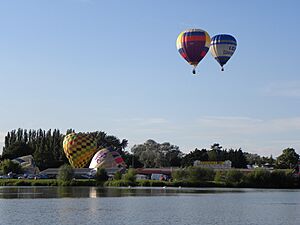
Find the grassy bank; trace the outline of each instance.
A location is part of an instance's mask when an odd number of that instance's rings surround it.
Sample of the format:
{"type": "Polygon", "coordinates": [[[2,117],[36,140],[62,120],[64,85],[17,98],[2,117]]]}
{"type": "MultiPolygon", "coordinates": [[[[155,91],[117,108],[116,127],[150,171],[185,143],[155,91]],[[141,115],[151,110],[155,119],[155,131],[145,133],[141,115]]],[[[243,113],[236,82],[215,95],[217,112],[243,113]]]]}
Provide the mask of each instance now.
{"type": "Polygon", "coordinates": [[[181,181],[175,182],[177,181],[171,182],[164,181],[148,180],[142,180],[131,182],[133,181],[121,180],[113,180],[107,181],[103,183],[98,183],[93,179],[88,180],[86,179],[79,179],[73,180],[69,183],[61,183],[55,179],[36,179],[38,180],[30,179],[0,179],[0,186],[96,186],[119,187],[126,187],[130,186],[135,187],[161,187],[165,186],[170,187],[180,187],[178,186],[185,187],[225,187],[225,185],[221,183],[211,182],[195,182],[181,181]]]}
{"type": "Polygon", "coordinates": [[[0,186],[96,186],[96,181],[91,179],[91,180],[84,179],[72,180],[71,182],[67,183],[62,183],[55,179],[10,179],[0,179],[0,186]]]}
{"type": "Polygon", "coordinates": [[[234,183],[211,181],[200,182],[192,181],[172,181],[174,182],[151,180],[140,180],[136,181],[120,180],[110,180],[103,183],[96,182],[96,180],[92,179],[77,179],[67,183],[62,183],[55,179],[39,179],[35,180],[27,179],[0,179],[0,186],[92,186],[121,187],[126,187],[130,186],[135,187],[188,187],[223,187],[246,188],[282,188],[299,189],[300,187],[299,183],[287,183],[285,184],[279,183],[276,185],[273,183],[248,183],[242,182],[238,183],[234,183]]]}
{"type": "Polygon", "coordinates": [[[212,182],[198,182],[180,181],[176,181],[170,182],[166,181],[148,180],[139,180],[134,182],[130,181],[122,180],[112,180],[104,183],[105,186],[116,187],[125,187],[129,186],[142,187],[165,187],[163,186],[170,187],[225,187],[224,184],[220,183],[212,182]]]}

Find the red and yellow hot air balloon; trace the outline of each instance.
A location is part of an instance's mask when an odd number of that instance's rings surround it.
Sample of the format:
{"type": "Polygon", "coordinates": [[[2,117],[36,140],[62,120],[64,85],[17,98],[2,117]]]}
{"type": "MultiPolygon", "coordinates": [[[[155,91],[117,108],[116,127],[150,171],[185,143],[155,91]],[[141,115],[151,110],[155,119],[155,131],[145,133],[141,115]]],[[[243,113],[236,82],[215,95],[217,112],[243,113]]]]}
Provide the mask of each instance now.
{"type": "Polygon", "coordinates": [[[180,33],[177,39],[176,45],[178,50],[180,54],[188,63],[194,67],[193,70],[193,74],[195,74],[195,69],[196,67],[199,63],[205,56],[209,49],[211,41],[209,34],[205,31],[200,29],[190,29],[180,33]]]}

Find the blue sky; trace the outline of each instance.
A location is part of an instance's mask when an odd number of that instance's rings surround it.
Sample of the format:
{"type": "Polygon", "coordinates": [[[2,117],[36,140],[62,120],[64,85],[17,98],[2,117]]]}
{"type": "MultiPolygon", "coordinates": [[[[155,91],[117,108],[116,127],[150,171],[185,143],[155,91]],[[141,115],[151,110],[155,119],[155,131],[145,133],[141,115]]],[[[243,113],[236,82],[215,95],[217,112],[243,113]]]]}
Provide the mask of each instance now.
{"type": "Polygon", "coordinates": [[[102,130],[121,139],[125,138],[129,140],[129,148],[150,139],[160,142],[169,142],[180,147],[183,152],[188,152],[196,148],[209,148],[212,143],[219,143],[225,148],[240,148],[244,151],[266,155],[278,156],[284,148],[293,147],[300,153],[300,93],[299,62],[298,54],[300,49],[299,1],[183,1],[144,1],[48,0],[0,1],[0,83],[0,141],[3,145],[4,137],[8,131],[19,128],[30,129],[52,129],[57,128],[64,132],[69,128],[84,132],[89,131],[102,130]],[[191,68],[178,54],[175,43],[179,32],[189,28],[198,28],[206,30],[211,37],[222,32],[233,35],[238,41],[237,50],[222,72],[210,53],[199,63],[197,76],[191,75],[191,68]]]}

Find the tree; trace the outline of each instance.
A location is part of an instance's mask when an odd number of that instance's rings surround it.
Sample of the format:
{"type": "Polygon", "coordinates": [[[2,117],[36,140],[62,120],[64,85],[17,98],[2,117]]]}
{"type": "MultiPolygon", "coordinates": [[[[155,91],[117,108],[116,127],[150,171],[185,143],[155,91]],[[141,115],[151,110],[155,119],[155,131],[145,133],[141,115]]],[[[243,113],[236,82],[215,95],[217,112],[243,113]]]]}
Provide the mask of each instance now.
{"type": "Polygon", "coordinates": [[[3,158],[12,159],[23,156],[32,154],[34,151],[29,145],[23,142],[18,142],[20,141],[13,143],[6,148],[5,149],[3,152],[2,156],[3,158]]]}
{"type": "Polygon", "coordinates": [[[98,168],[95,176],[95,180],[98,182],[102,183],[108,180],[108,178],[109,178],[105,169],[103,168],[98,168]]]}
{"type": "Polygon", "coordinates": [[[123,151],[123,154],[121,155],[124,161],[128,167],[137,168],[142,168],[144,166],[143,163],[141,163],[138,159],[138,157],[135,157],[134,154],[132,154],[127,151],[123,151]]]}
{"type": "Polygon", "coordinates": [[[280,169],[295,169],[297,166],[299,160],[299,156],[295,151],[295,149],[291,148],[288,148],[284,149],[281,155],[277,157],[276,163],[276,167],[280,169]]]}
{"type": "Polygon", "coordinates": [[[74,172],[73,168],[70,165],[66,164],[64,165],[62,165],[59,169],[57,177],[58,180],[63,183],[67,183],[71,181],[74,177],[74,172]]]}
{"type": "Polygon", "coordinates": [[[12,172],[18,174],[19,174],[23,172],[22,167],[21,168],[20,164],[14,162],[8,159],[5,159],[5,160],[1,162],[1,169],[4,174],[9,174],[7,173],[12,172]]]}
{"type": "Polygon", "coordinates": [[[228,158],[232,163],[232,167],[237,168],[246,168],[247,166],[247,161],[245,156],[241,149],[237,149],[239,150],[235,150],[232,158],[228,158]]]}
{"type": "Polygon", "coordinates": [[[135,178],[136,173],[134,169],[132,169],[132,168],[128,170],[127,173],[124,174],[124,180],[132,182],[135,182],[136,180],[136,176],[135,178]]]}
{"type": "Polygon", "coordinates": [[[209,152],[208,150],[208,155],[209,161],[223,161],[222,157],[221,156],[222,146],[220,144],[216,143],[215,143],[211,146],[211,150],[209,152]]]}
{"type": "Polygon", "coordinates": [[[144,167],[161,167],[180,166],[181,162],[182,155],[183,155],[178,146],[173,145],[167,142],[161,144],[156,142],[153,140],[149,139],[143,144],[138,145],[134,145],[131,150],[133,153],[135,158],[136,156],[140,162],[144,164],[144,167]]]}
{"type": "Polygon", "coordinates": [[[198,160],[203,161],[208,161],[208,157],[207,150],[205,149],[200,150],[196,148],[194,151],[192,151],[184,156],[182,159],[181,165],[184,167],[193,166],[194,162],[194,161],[198,160]]]}

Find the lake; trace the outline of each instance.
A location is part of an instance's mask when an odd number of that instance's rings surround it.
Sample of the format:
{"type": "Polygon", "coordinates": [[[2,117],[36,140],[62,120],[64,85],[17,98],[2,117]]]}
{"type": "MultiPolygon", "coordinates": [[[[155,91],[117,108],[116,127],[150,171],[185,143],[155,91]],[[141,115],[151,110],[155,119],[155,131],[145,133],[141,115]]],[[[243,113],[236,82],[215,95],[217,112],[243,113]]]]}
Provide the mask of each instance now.
{"type": "Polygon", "coordinates": [[[300,225],[300,190],[235,189],[219,188],[108,188],[82,187],[0,187],[0,225],[15,224],[46,225],[50,224],[65,225],[77,224],[134,225],[144,224],[151,225],[161,224],[166,225],[192,225],[196,224],[211,225],[300,225]]]}

